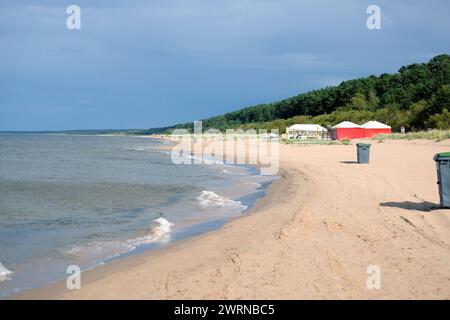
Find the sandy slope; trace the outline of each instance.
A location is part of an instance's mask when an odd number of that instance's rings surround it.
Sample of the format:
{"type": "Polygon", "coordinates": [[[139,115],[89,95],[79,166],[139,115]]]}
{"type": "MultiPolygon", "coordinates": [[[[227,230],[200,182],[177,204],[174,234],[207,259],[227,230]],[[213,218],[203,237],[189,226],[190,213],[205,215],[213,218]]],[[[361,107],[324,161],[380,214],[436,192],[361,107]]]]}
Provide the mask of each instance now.
{"type": "Polygon", "coordinates": [[[269,193],[248,216],[235,220],[220,230],[173,245],[165,249],[133,257],[84,273],[82,290],[66,292],[62,283],[46,288],[25,292],[19,298],[118,299],[136,298],[143,299],[202,299],[206,298],[241,299],[289,299],[446,298],[450,298],[450,210],[430,210],[438,201],[435,166],[432,156],[437,152],[450,150],[450,141],[438,143],[423,141],[388,141],[372,145],[371,165],[355,165],[355,146],[281,146],[282,179],[274,183],[269,193]],[[381,269],[381,290],[368,290],[366,286],[366,270],[369,265],[378,265],[381,269]]]}

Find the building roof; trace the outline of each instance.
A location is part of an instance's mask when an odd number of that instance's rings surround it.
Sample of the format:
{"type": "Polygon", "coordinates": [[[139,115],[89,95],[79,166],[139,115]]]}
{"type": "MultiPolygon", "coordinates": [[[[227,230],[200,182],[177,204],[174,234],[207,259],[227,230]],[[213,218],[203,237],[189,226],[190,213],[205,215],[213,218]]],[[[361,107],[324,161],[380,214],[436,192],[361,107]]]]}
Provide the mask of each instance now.
{"type": "Polygon", "coordinates": [[[390,129],[391,127],[385,124],[381,123],[377,121],[370,121],[362,125],[363,128],[368,129],[390,129]]]}
{"type": "Polygon", "coordinates": [[[332,127],[333,128],[362,128],[361,126],[349,121],[344,121],[332,127]]]}
{"type": "Polygon", "coordinates": [[[313,132],[322,131],[327,131],[327,129],[319,125],[315,124],[295,124],[287,128],[288,131],[294,130],[299,131],[315,131],[313,132]]]}

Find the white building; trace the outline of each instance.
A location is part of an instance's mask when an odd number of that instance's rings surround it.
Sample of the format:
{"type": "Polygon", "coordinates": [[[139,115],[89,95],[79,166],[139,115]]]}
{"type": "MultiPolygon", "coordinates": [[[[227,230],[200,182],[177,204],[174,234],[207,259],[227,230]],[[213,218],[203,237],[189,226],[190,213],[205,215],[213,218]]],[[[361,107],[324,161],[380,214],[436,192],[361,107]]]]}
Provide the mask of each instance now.
{"type": "Polygon", "coordinates": [[[327,129],[319,125],[315,124],[296,124],[286,129],[287,136],[288,138],[311,139],[323,139],[327,134],[327,129]]]}

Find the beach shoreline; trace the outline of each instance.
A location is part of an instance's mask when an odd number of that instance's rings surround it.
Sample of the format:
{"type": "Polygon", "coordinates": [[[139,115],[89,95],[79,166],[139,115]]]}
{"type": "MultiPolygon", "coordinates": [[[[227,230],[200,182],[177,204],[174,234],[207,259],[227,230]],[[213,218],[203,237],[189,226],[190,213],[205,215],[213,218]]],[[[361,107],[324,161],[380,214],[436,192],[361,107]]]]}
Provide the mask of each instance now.
{"type": "Polygon", "coordinates": [[[82,290],[67,291],[64,281],[42,288],[28,290],[9,299],[414,299],[450,299],[450,210],[432,210],[439,199],[436,184],[435,166],[432,158],[433,154],[450,148],[450,141],[437,142],[425,141],[388,141],[372,144],[371,165],[355,165],[355,146],[334,145],[280,146],[281,178],[273,182],[267,193],[249,213],[228,223],[218,230],[174,243],[162,248],[121,259],[82,273],[82,290]],[[382,273],[381,289],[370,290],[367,286],[367,268],[373,265],[379,266],[382,273]]]}
{"type": "MultiPolygon", "coordinates": [[[[285,186],[287,174],[281,170],[280,174],[280,178],[273,180],[266,191],[266,195],[258,199],[255,205],[240,216],[236,216],[231,218],[220,227],[200,234],[172,242],[156,248],[118,258],[111,261],[105,264],[96,266],[88,270],[82,272],[83,284],[87,284],[94,283],[108,275],[120,272],[131,267],[148,263],[148,259],[157,261],[160,256],[183,250],[188,250],[192,243],[203,241],[203,238],[213,235],[232,224],[246,218],[250,215],[257,214],[258,211],[268,203],[272,203],[272,198],[283,192],[283,186],[285,186]]],[[[52,299],[64,299],[67,292],[66,284],[66,280],[60,280],[46,286],[25,290],[17,294],[5,298],[10,300],[21,299],[29,300],[52,299]]],[[[162,150],[170,148],[165,148],[161,148],[162,150]]]]}

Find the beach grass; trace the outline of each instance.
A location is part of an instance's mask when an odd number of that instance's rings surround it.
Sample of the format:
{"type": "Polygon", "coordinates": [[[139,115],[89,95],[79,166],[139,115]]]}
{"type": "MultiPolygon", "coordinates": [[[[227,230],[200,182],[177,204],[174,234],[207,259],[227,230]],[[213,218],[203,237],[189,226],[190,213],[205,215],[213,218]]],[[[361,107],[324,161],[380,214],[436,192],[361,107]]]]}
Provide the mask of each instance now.
{"type": "Polygon", "coordinates": [[[341,144],[346,145],[351,144],[351,140],[343,140],[340,142],[336,140],[322,140],[318,139],[310,140],[288,139],[283,139],[282,138],[281,143],[285,144],[300,145],[339,145],[341,144]]]}
{"type": "Polygon", "coordinates": [[[450,138],[450,130],[430,130],[428,131],[409,132],[404,134],[398,133],[382,134],[372,137],[371,140],[375,140],[380,142],[386,139],[399,140],[409,140],[422,139],[438,141],[442,141],[450,138]]]}

